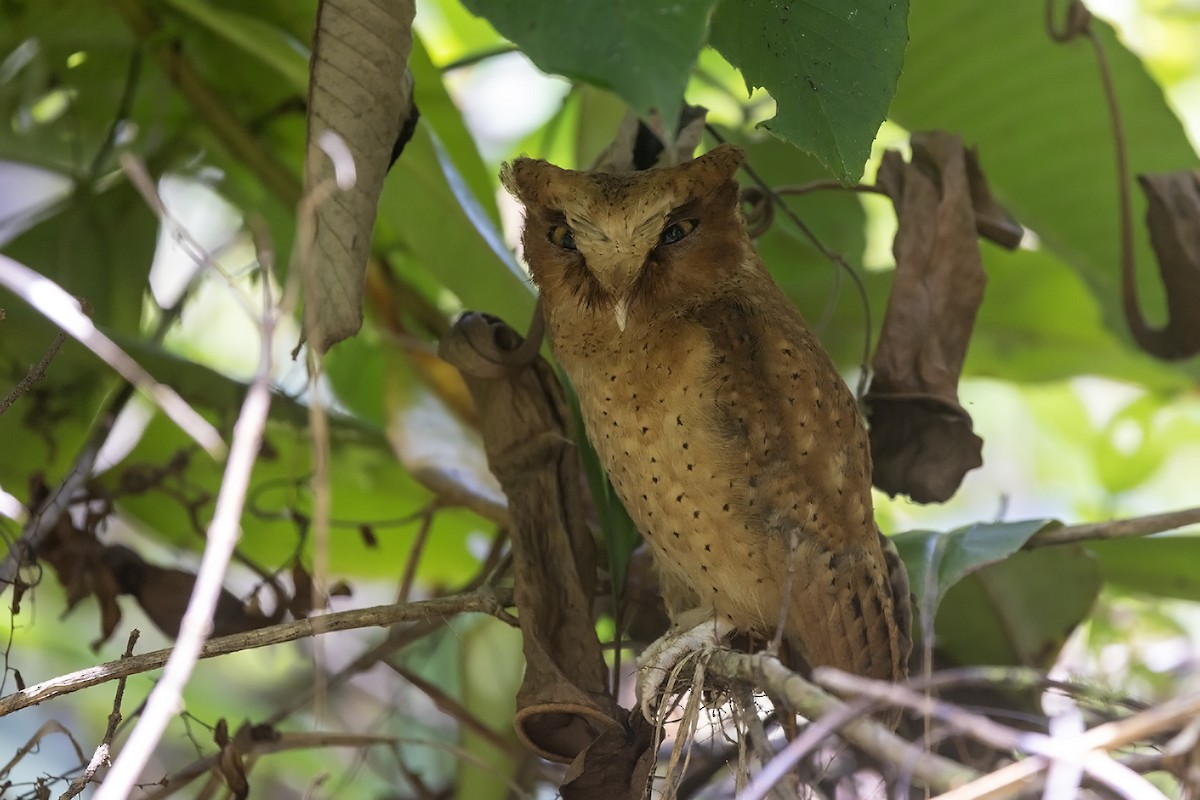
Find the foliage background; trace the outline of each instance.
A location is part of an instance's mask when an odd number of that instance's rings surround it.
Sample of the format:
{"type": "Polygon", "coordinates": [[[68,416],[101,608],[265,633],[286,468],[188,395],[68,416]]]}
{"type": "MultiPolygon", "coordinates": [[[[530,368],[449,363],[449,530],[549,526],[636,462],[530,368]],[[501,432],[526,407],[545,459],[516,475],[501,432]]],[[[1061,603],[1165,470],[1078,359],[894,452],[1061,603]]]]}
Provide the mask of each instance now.
{"type": "MultiPolygon", "coordinates": [[[[287,179],[264,180],[275,167],[296,182],[303,156],[306,50],[316,6],[308,1],[165,0],[161,3],[68,1],[7,6],[0,41],[0,240],[5,252],[89,298],[96,322],[225,425],[255,364],[254,322],[230,292],[254,305],[254,253],[245,224],[261,218],[285,257],[295,226],[287,179]],[[232,277],[203,276],[161,347],[143,338],[191,271],[190,244],[157,220],[116,169],[120,151],[144,160],[174,218],[232,277]],[[164,73],[161,41],[182,41],[176,53],[216,90],[219,107],[183,99],[164,73]],[[222,112],[251,132],[267,167],[228,150],[210,126],[222,112]],[[148,7],[162,30],[132,32],[148,7]],[[121,108],[130,122],[111,130],[121,108]]],[[[1200,404],[1195,393],[1196,361],[1167,366],[1136,352],[1120,324],[1112,146],[1092,57],[1083,45],[1051,46],[1037,4],[913,0],[904,73],[874,149],[903,144],[906,129],[953,129],[978,148],[993,189],[1038,238],[1034,247],[1009,254],[984,244],[990,283],[969,355],[961,398],[985,441],[984,462],[949,504],[928,508],[878,496],[880,523],[890,533],[1040,517],[1087,521],[1193,506],[1200,461],[1200,404]]],[[[338,607],[389,601],[434,493],[413,478],[432,466],[456,465],[456,481],[488,495],[478,438],[427,366],[426,346],[459,308],[481,308],[522,325],[534,298],[508,248],[517,216],[494,179],[500,161],[525,151],[567,166],[585,166],[612,136],[625,105],[610,91],[539,74],[519,53],[453,66],[505,44],[497,31],[453,0],[420,2],[412,68],[424,121],[385,185],[374,243],[394,279],[368,284],[369,324],[330,354],[324,393],[348,414],[335,435],[332,533],[328,569],[355,589],[338,607]],[[370,524],[377,546],[360,534],[370,524]]],[[[1068,643],[1058,668],[1148,699],[1181,691],[1196,672],[1200,548],[1191,537],[1098,545],[1078,555],[1105,580],[1099,601],[1068,643]]],[[[1107,33],[1136,172],[1195,168],[1200,105],[1200,11],[1164,0],[1104,7],[1148,68],[1107,33]]],[[[54,482],[68,469],[115,378],[98,361],[68,343],[35,393],[0,418],[0,510],[16,519],[36,472],[54,482]]],[[[189,761],[217,718],[258,718],[310,684],[314,656],[331,669],[364,644],[361,635],[341,635],[203,662],[188,693],[188,716],[165,739],[159,769],[189,761]]],[[[521,662],[515,635],[488,620],[462,619],[402,654],[406,664],[506,731],[521,662]]],[[[268,437],[273,457],[259,462],[242,548],[247,557],[272,567],[311,547],[289,509],[308,513],[312,502],[299,483],[311,463],[302,396],[275,403],[268,437]]],[[[98,629],[96,608],[87,603],[63,620],[64,595],[45,579],[8,625],[8,661],[30,683],[118,655],[128,627],[143,629],[143,649],[164,644],[131,604],[116,634],[95,657],[86,648],[98,629]]],[[[298,795],[319,775],[332,775],[321,791],[386,792],[412,768],[430,782],[495,791],[491,774],[436,746],[403,744],[396,755],[352,751],[272,757],[255,770],[298,795]]],[[[780,222],[760,243],[764,258],[850,376],[861,359],[863,319],[856,296],[798,232],[780,222]]],[[[748,148],[750,163],[773,184],[804,182],[829,175],[817,161],[752,128],[775,110],[762,90],[747,98],[740,78],[716,51],[706,49],[687,81],[687,96],[748,148]]],[[[320,713],[320,725],[459,744],[506,772],[515,768],[432,709],[426,696],[377,667],[320,713]]],[[[828,244],[862,266],[877,321],[889,287],[891,209],[877,199],[830,192],[796,200],[794,207],[828,244]]],[[[194,567],[200,540],[181,504],[152,493],[124,498],[107,540],[130,542],[156,562],[194,567]]],[[[465,509],[439,509],[433,519],[416,583],[420,593],[460,584],[479,570],[495,525],[465,509]]],[[[0,721],[0,752],[14,752],[42,719],[59,719],[89,748],[102,731],[112,694],[100,688],[0,721]]],[[[186,444],[176,428],[137,405],[100,481],[112,489],[132,465],[163,464],[186,444]]],[[[54,328],[9,295],[0,293],[0,388],[17,381],[53,340],[54,328]]],[[[67,770],[75,759],[67,743],[51,736],[19,770],[23,780],[67,770]]],[[[275,343],[278,385],[295,396],[305,387],[302,362],[289,359],[298,328],[285,324],[275,343]]],[[[195,456],[178,490],[185,497],[216,490],[222,467],[195,456]]],[[[1154,320],[1162,306],[1144,236],[1138,266],[1154,320]]],[[[1002,636],[998,650],[969,637],[957,651],[978,658],[1013,657],[1002,636]]],[[[245,569],[234,572],[230,588],[248,593],[256,579],[245,569]]],[[[154,677],[131,678],[129,698],[141,701],[154,677]]],[[[1024,574],[989,587],[995,593],[1018,592],[1024,574]]],[[[978,622],[979,606],[963,606],[960,628],[978,622]]],[[[973,601],[994,610],[1004,602],[985,595],[973,601]]],[[[299,727],[318,724],[307,711],[292,721],[299,727]]]]}

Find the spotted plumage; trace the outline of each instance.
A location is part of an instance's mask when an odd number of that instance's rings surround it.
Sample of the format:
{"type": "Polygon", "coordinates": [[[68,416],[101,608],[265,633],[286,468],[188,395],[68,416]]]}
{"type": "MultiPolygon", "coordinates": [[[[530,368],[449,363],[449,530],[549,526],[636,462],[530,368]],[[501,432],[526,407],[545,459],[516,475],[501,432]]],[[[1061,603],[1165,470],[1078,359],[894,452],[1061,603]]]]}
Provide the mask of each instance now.
{"type": "Polygon", "coordinates": [[[613,175],[563,170],[540,160],[518,159],[503,171],[504,184],[525,205],[524,253],[541,296],[554,351],[577,391],[587,431],[619,496],[652,549],[669,613],[679,630],[711,620],[766,641],[772,637],[781,619],[792,659],[799,666],[831,665],[879,678],[899,678],[907,672],[909,608],[902,566],[892,578],[872,513],[868,440],[855,400],[810,329],[764,268],[744,229],[734,177],[743,157],[739,148],[723,146],[680,166],[613,175]]]}

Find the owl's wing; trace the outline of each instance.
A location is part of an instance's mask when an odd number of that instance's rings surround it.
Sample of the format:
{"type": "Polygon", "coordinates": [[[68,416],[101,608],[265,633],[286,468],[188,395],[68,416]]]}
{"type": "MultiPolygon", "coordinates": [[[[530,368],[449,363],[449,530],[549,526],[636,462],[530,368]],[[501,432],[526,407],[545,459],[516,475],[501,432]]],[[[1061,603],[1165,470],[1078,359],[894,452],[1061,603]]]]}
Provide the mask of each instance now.
{"type": "Polygon", "coordinates": [[[730,461],[744,465],[746,483],[743,510],[766,535],[765,547],[782,548],[781,581],[787,580],[788,560],[793,559],[791,600],[784,632],[810,665],[827,664],[873,676],[892,678],[905,674],[909,643],[899,624],[897,605],[874,520],[870,492],[871,466],[868,439],[854,397],[817,339],[790,301],[763,272],[762,282],[751,282],[743,292],[704,307],[695,319],[706,331],[714,351],[714,401],[730,461]]]}

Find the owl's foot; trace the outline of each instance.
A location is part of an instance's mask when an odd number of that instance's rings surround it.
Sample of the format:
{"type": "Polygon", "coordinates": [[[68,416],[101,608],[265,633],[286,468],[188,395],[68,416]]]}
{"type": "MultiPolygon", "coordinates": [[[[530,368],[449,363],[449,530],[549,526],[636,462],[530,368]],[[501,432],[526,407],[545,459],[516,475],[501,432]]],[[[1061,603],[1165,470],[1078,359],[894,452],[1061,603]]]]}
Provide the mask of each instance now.
{"type": "Polygon", "coordinates": [[[710,618],[688,629],[670,631],[649,645],[639,656],[636,692],[643,715],[652,725],[656,722],[658,706],[676,666],[690,653],[720,644],[727,635],[733,632],[734,627],[725,620],[710,618]]]}

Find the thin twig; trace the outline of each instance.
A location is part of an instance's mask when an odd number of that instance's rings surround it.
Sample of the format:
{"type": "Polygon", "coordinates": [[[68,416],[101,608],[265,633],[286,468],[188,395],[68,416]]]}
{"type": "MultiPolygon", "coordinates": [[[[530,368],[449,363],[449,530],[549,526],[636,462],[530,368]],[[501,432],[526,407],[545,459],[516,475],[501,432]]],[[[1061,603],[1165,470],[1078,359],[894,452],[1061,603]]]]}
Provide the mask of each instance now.
{"type": "MultiPolygon", "coordinates": [[[[385,605],[332,613],[324,616],[319,632],[308,618],[208,640],[200,652],[201,659],[270,646],[311,637],[321,633],[373,627],[387,627],[404,622],[425,622],[467,612],[495,614],[504,607],[512,604],[512,590],[487,585],[470,592],[435,599],[396,605],[385,605]]],[[[42,682],[0,698],[0,717],[56,697],[124,677],[157,669],[165,665],[174,648],[160,650],[87,668],[42,682]]]]}
{"type": "Polygon", "coordinates": [[[478,718],[454,698],[432,683],[407,669],[390,658],[384,658],[383,662],[406,681],[429,698],[440,711],[453,719],[511,758],[518,759],[525,755],[526,751],[515,742],[505,738],[478,718]]]}
{"type": "Polygon", "coordinates": [[[1043,529],[1032,536],[1025,545],[1025,549],[1076,542],[1147,536],[1194,524],[1200,524],[1200,507],[1111,521],[1043,529]]]}
{"type": "Polygon", "coordinates": [[[0,416],[4,413],[22,396],[31,390],[35,384],[45,378],[46,370],[66,339],[66,334],[60,330],[55,336],[47,351],[39,362],[31,368],[26,375],[0,403],[0,416]]]}
{"type": "Polygon", "coordinates": [[[162,677],[150,694],[140,719],[96,794],[96,800],[121,800],[129,794],[170,722],[181,707],[183,692],[211,630],[213,617],[228,565],[240,535],[240,521],[254,465],[259,452],[270,406],[271,351],[276,320],[273,308],[268,304],[264,311],[260,334],[260,363],[234,427],[231,449],[207,537],[207,542],[192,594],[181,622],[179,635],[162,677]]]}
{"type": "MultiPolygon", "coordinates": [[[[109,756],[114,737],[122,718],[121,709],[127,679],[123,677],[118,680],[112,708],[107,723],[106,730],[90,761],[82,774],[75,779],[58,800],[68,800],[81,794],[101,766],[109,762],[109,756]]],[[[130,632],[127,642],[127,646],[122,658],[130,658],[140,634],[139,629],[134,629],[130,632]]]]}
{"type": "MultiPolygon", "coordinates": [[[[1112,750],[1166,731],[1182,728],[1200,715],[1200,691],[1172,699],[1119,721],[1103,724],[1089,730],[1073,742],[1074,753],[1082,760],[1091,752],[1112,750]]],[[[1047,758],[1035,757],[1013,763],[939,796],[936,800],[997,800],[1014,796],[1029,785],[1047,765],[1047,758]]]]}

